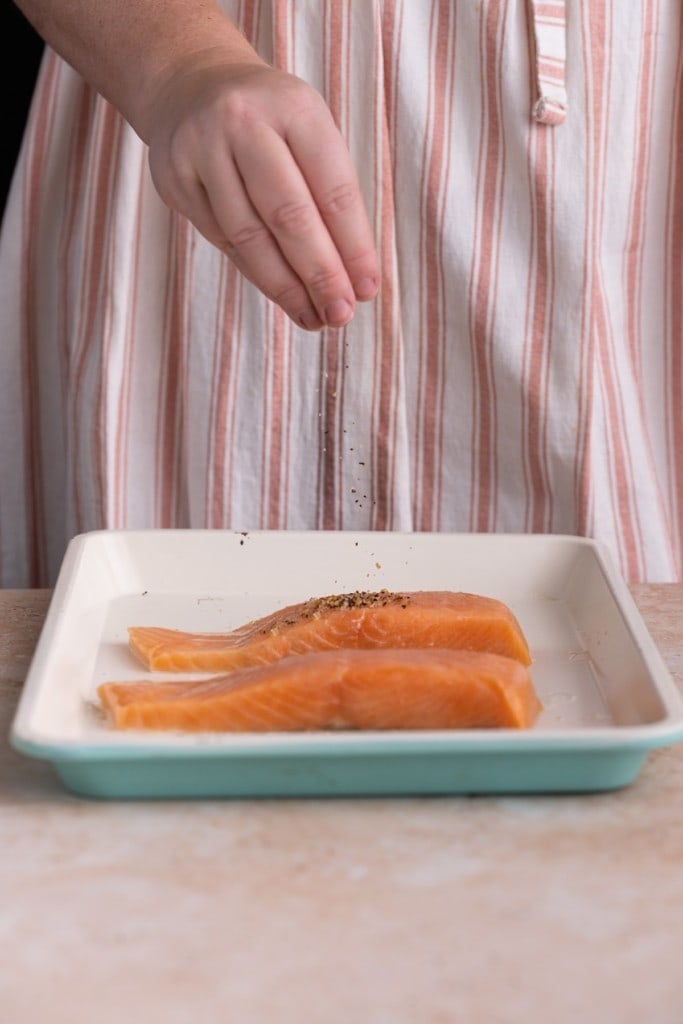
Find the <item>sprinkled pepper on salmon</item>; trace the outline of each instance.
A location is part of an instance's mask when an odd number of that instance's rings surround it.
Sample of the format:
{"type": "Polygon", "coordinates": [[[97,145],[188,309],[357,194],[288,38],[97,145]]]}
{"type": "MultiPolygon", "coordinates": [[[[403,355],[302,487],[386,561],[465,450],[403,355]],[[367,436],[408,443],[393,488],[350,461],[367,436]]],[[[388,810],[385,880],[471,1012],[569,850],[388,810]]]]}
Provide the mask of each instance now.
{"type": "Polygon", "coordinates": [[[527,668],[518,660],[486,652],[404,648],[400,649],[334,650],[287,656],[272,663],[242,669],[209,679],[159,682],[103,683],[97,691],[111,723],[118,729],[138,729],[229,732],[283,732],[336,729],[371,730],[506,728],[523,729],[531,727],[541,708],[527,668]]]}
{"type": "Polygon", "coordinates": [[[530,650],[519,623],[507,604],[493,598],[463,592],[443,591],[417,591],[402,593],[383,590],[376,592],[361,591],[323,597],[288,606],[227,633],[196,633],[153,626],[131,626],[128,631],[130,648],[149,669],[180,672],[195,671],[220,672],[273,662],[286,656],[333,649],[438,648],[457,650],[485,651],[514,659],[528,666],[531,662],[530,650]]]}

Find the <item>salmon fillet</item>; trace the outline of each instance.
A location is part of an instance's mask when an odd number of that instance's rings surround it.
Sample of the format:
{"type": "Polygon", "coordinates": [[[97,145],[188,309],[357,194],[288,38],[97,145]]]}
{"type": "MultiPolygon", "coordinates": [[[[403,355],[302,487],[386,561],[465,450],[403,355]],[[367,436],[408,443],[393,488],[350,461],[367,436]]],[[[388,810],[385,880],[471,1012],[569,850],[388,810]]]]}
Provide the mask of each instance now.
{"type": "Polygon", "coordinates": [[[273,663],[242,669],[208,679],[158,682],[106,682],[96,690],[109,719],[116,729],[138,729],[228,732],[283,732],[336,729],[373,730],[504,728],[523,729],[531,727],[541,708],[528,669],[517,660],[486,652],[433,649],[334,650],[287,656],[273,663]]]}
{"type": "Polygon", "coordinates": [[[497,599],[462,592],[440,591],[391,592],[386,590],[328,596],[289,606],[246,624],[228,633],[195,633],[152,626],[131,626],[128,631],[130,650],[150,669],[169,671],[204,671],[217,672],[273,662],[285,656],[329,649],[422,648],[439,648],[487,651],[516,659],[526,666],[531,663],[529,648],[519,623],[507,605],[497,599]]]}

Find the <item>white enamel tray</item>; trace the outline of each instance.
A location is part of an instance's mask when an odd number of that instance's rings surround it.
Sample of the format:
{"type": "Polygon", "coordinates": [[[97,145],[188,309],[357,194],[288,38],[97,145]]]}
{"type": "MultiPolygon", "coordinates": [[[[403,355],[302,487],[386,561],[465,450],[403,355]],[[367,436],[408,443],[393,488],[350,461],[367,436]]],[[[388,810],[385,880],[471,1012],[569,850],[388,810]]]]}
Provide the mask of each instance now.
{"type": "Polygon", "coordinates": [[[683,740],[683,700],[646,628],[630,594],[605,552],[591,540],[543,535],[159,530],[96,532],[76,536],[68,548],[11,730],[11,744],[28,756],[49,760],[68,789],[83,795],[105,798],[147,798],[585,791],[617,788],[632,783],[651,749],[683,740]],[[127,626],[149,624],[201,631],[227,630],[290,603],[325,594],[383,588],[394,590],[443,589],[464,590],[501,599],[511,607],[526,634],[533,655],[532,676],[545,710],[531,730],[275,734],[243,735],[116,732],[92,709],[99,682],[140,678],[148,674],[127,649],[127,626]]]}

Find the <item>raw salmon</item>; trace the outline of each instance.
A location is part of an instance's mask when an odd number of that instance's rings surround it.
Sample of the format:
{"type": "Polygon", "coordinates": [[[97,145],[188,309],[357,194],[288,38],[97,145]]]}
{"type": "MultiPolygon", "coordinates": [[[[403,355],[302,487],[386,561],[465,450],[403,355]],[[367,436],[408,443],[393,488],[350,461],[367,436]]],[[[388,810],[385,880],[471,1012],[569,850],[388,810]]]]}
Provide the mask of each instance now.
{"type": "Polygon", "coordinates": [[[384,590],[328,596],[289,606],[226,633],[193,633],[152,626],[131,626],[128,631],[130,648],[149,669],[171,671],[204,671],[217,672],[273,662],[284,656],[338,648],[439,648],[487,651],[515,659],[526,665],[531,663],[529,648],[519,623],[507,605],[493,598],[461,592],[441,591],[392,592],[384,590]]]}
{"type": "Polygon", "coordinates": [[[506,728],[529,729],[541,709],[528,669],[515,659],[484,652],[405,648],[401,649],[331,650],[284,657],[273,663],[242,669],[204,680],[153,682],[110,682],[99,685],[98,694],[114,727],[139,729],[228,732],[282,732],[336,729],[371,730],[506,728]]]}

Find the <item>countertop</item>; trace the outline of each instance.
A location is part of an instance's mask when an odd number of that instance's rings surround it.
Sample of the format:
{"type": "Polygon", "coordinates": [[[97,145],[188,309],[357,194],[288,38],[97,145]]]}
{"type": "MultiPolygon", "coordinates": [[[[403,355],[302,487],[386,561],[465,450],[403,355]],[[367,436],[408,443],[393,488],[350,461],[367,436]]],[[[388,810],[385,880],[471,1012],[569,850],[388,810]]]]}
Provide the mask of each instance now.
{"type": "MultiPolygon", "coordinates": [[[[0,1021],[4,1024],[103,1024],[133,1021],[148,1024],[459,1024],[558,1023],[679,1024],[683,1021],[683,744],[653,751],[634,784],[613,793],[553,796],[100,803],[69,795],[47,764],[24,757],[10,749],[7,738],[21,688],[50,598],[50,591],[0,591],[0,1021]]],[[[634,585],[635,600],[678,685],[683,688],[683,585],[634,585]]]]}

